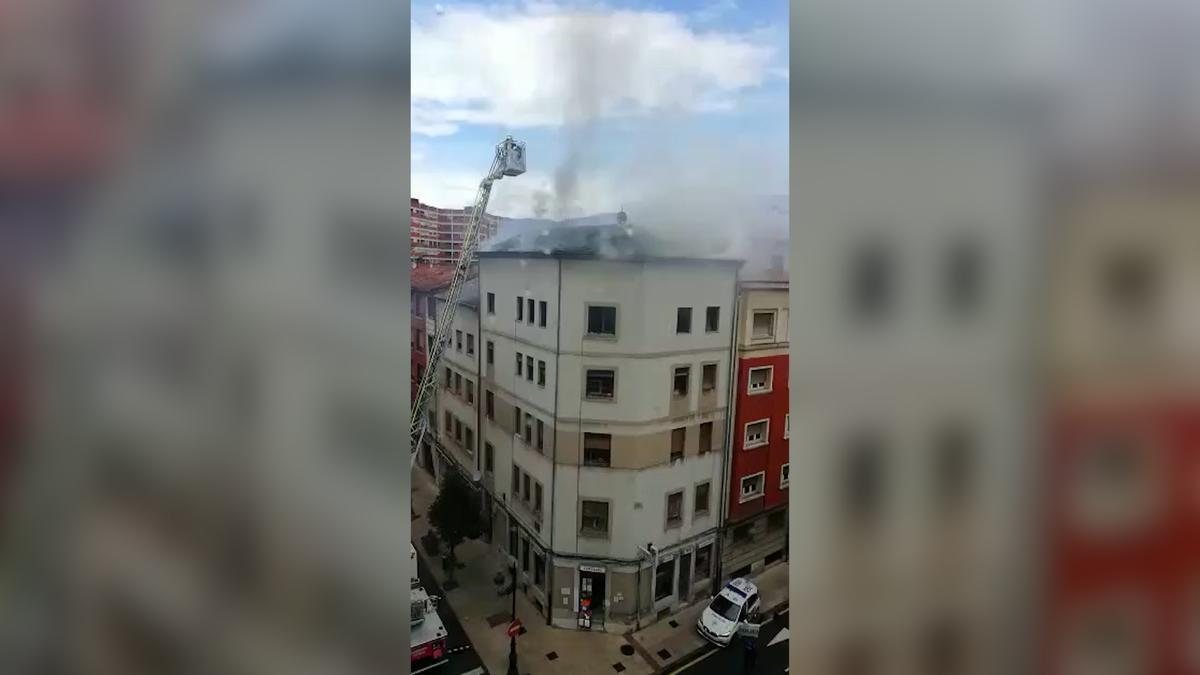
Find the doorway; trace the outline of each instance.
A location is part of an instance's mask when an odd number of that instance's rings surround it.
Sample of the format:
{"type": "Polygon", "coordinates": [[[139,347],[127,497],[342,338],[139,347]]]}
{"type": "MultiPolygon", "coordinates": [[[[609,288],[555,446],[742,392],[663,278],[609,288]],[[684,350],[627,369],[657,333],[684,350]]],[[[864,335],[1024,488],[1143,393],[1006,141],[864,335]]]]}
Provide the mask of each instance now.
{"type": "Polygon", "coordinates": [[[604,622],[604,617],[606,590],[606,574],[602,572],[580,570],[580,591],[579,598],[580,628],[590,629],[594,624],[602,626],[604,622]]]}
{"type": "Polygon", "coordinates": [[[685,603],[690,600],[691,590],[692,554],[689,552],[683,554],[680,559],[679,568],[678,596],[680,600],[685,603]]]}

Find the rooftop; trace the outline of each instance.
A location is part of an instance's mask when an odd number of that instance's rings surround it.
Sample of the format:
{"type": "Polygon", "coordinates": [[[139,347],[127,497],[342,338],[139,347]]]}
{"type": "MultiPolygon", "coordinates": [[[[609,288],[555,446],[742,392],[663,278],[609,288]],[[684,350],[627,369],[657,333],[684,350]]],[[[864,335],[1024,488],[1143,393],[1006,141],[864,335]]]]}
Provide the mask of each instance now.
{"type": "Polygon", "coordinates": [[[411,286],[413,291],[427,292],[446,287],[453,277],[454,269],[453,265],[423,265],[419,264],[411,270],[411,286]]]}
{"type": "Polygon", "coordinates": [[[722,255],[728,247],[722,242],[695,237],[674,239],[664,237],[645,228],[612,223],[599,225],[571,225],[529,230],[506,238],[497,238],[487,251],[480,251],[479,257],[537,257],[585,259],[594,258],[625,261],[666,260],[708,260],[734,262],[741,261],[722,255]]]}

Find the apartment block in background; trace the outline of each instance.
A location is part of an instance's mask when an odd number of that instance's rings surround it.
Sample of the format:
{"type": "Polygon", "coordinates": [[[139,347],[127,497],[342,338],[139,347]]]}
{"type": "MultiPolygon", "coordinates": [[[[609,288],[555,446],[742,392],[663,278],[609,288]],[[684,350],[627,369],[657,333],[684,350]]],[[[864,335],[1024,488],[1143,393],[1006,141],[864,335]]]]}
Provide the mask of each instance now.
{"type": "MultiPolygon", "coordinates": [[[[659,242],[614,226],[580,226],[553,231],[523,245],[480,252],[478,302],[480,331],[475,346],[479,376],[458,359],[457,332],[450,352],[449,383],[439,394],[439,437],[451,433],[451,457],[479,469],[492,520],[492,540],[518,563],[520,587],[554,625],[620,632],[708,595],[715,566],[727,409],[737,261],[684,257],[659,242]],[[580,621],[583,599],[591,607],[590,624],[580,621]],[[475,441],[474,457],[458,443],[459,421],[464,445],[475,441]]],[[[463,315],[463,359],[468,359],[469,312],[463,315]]]]}
{"type": "Polygon", "coordinates": [[[721,549],[721,577],[726,578],[744,576],[787,558],[787,513],[790,462],[789,458],[788,285],[785,271],[776,267],[771,274],[744,273],[739,285],[736,324],[736,360],[733,422],[727,462],[728,481],[722,488],[727,505],[721,549]],[[755,276],[781,279],[770,281],[750,280],[755,276]]]}
{"type": "MultiPolygon", "coordinates": [[[[452,265],[461,251],[463,237],[473,209],[469,206],[461,209],[442,208],[424,204],[416,198],[410,198],[411,223],[410,240],[413,260],[421,264],[452,265]]],[[[498,229],[501,219],[485,212],[478,226],[480,240],[484,241],[494,236],[498,229]]]]}

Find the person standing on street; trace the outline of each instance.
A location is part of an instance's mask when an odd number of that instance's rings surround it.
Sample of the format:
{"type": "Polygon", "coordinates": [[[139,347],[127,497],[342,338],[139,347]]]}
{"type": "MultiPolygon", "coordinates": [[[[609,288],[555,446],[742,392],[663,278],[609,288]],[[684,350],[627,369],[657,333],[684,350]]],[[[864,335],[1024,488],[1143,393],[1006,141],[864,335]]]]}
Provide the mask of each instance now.
{"type": "Polygon", "coordinates": [[[757,657],[756,640],[754,637],[747,635],[743,640],[744,651],[743,674],[752,672],[755,666],[757,657]]]}

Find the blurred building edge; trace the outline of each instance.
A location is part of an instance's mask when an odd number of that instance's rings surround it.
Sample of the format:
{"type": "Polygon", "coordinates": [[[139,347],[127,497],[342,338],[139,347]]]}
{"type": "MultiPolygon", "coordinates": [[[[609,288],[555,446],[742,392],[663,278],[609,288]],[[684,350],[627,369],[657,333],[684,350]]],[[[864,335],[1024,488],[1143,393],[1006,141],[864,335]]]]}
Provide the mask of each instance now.
{"type": "MultiPolygon", "coordinates": [[[[404,315],[395,311],[409,271],[408,246],[399,223],[407,206],[393,184],[409,161],[401,146],[388,149],[405,97],[370,96],[402,86],[396,52],[346,66],[322,67],[319,44],[289,52],[301,65],[267,48],[242,61],[197,65],[182,58],[192,47],[158,4],[139,5],[165,53],[147,52],[137,114],[139,133],[108,174],[69,256],[41,286],[38,300],[38,410],[21,542],[33,549],[14,574],[35,611],[49,615],[41,654],[58,660],[65,671],[113,674],[363,672],[403,670],[409,602],[406,543],[396,536],[395,519],[405,511],[407,401],[394,395],[407,358],[404,315]]],[[[184,12],[175,18],[187,25],[196,15],[184,12]]]]}

